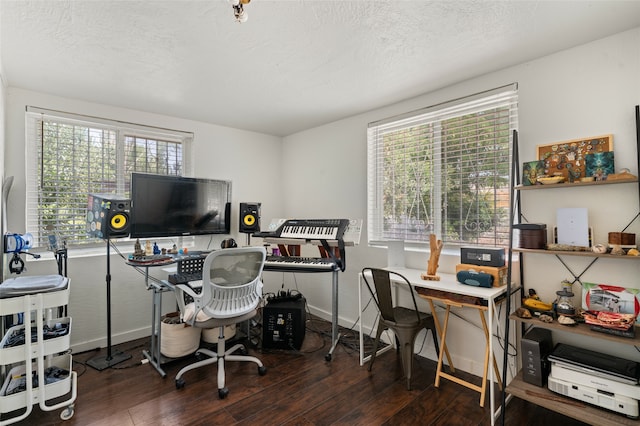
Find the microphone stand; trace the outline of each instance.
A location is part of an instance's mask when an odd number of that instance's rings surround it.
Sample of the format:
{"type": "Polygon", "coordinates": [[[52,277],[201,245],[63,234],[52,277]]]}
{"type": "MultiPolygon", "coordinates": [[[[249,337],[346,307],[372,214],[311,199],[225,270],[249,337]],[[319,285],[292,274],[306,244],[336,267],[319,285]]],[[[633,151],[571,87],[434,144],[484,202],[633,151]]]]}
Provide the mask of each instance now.
{"type": "Polygon", "coordinates": [[[106,356],[101,356],[95,357],[87,361],[88,365],[99,371],[103,370],[131,358],[131,355],[120,352],[112,353],[111,334],[111,286],[110,263],[110,241],[108,236],[106,240],[107,244],[107,272],[106,276],[107,304],[107,352],[106,356]]]}

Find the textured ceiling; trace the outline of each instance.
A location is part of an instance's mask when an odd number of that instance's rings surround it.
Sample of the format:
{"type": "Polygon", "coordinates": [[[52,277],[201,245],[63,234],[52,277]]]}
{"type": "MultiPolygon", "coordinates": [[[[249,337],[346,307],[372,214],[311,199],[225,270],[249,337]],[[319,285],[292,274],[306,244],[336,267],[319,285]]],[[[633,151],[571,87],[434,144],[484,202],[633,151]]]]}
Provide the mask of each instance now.
{"type": "Polygon", "coordinates": [[[245,7],[250,17],[245,24],[236,23],[228,0],[119,1],[93,0],[50,1],[0,0],[0,51],[5,85],[78,99],[283,136],[422,94],[469,78],[640,26],[640,1],[500,1],[480,0],[458,1],[392,1],[254,0],[245,7]]]}

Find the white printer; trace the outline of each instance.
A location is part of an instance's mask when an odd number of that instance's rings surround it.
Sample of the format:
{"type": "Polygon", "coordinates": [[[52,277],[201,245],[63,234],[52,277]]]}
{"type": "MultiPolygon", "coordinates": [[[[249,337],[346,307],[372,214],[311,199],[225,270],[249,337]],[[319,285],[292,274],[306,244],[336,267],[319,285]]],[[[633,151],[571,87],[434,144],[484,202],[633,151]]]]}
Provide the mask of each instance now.
{"type": "Polygon", "coordinates": [[[551,391],[619,413],[635,419],[639,418],[640,382],[640,363],[564,344],[558,344],[548,358],[552,369],[548,378],[548,387],[551,391]]]}

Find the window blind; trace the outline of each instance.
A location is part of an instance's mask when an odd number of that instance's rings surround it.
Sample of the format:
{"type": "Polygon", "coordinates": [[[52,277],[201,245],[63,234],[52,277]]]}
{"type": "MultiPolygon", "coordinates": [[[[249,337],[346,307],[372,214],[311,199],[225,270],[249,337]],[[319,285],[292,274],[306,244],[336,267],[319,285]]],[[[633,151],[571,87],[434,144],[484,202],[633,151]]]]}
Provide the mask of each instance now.
{"type": "Polygon", "coordinates": [[[509,179],[512,149],[512,130],[517,129],[517,85],[514,84],[373,123],[368,126],[368,234],[370,243],[398,240],[419,243],[427,243],[432,232],[448,244],[506,245],[508,241],[508,215],[510,198],[509,179]]]}
{"type": "Polygon", "coordinates": [[[34,235],[34,247],[47,247],[50,234],[66,241],[68,247],[98,243],[96,239],[88,236],[86,228],[87,200],[89,193],[111,194],[129,197],[131,171],[180,176],[186,171],[185,151],[193,135],[183,132],[159,129],[64,113],[46,113],[35,108],[26,112],[27,166],[27,180],[26,215],[27,231],[34,235]]]}

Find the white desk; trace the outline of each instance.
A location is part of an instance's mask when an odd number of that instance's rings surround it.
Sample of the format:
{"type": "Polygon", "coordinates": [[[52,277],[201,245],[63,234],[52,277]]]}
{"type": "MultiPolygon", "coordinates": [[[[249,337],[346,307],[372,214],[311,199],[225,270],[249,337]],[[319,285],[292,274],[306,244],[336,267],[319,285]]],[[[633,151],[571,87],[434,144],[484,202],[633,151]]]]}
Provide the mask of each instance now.
{"type": "MultiPolygon", "coordinates": [[[[401,274],[415,287],[417,294],[429,302],[439,336],[441,341],[435,385],[439,386],[440,378],[445,378],[475,390],[481,393],[480,405],[484,406],[487,376],[490,382],[490,390],[491,424],[495,423],[494,379],[502,383],[493,352],[493,340],[492,336],[493,322],[496,311],[495,306],[497,301],[506,297],[507,286],[487,288],[477,287],[461,284],[457,280],[454,274],[438,274],[441,281],[430,281],[421,279],[422,270],[412,269],[401,267],[389,267],[385,269],[401,274]],[[480,314],[487,345],[485,350],[483,384],[479,387],[464,381],[452,375],[442,372],[443,357],[447,352],[446,337],[449,315],[451,307],[470,308],[477,309],[480,314]],[[441,325],[435,310],[434,301],[444,303],[446,310],[443,327],[441,325]],[[493,369],[488,369],[489,357],[492,358],[493,369]],[[487,310],[488,326],[483,312],[487,310]]],[[[360,362],[362,366],[365,361],[363,344],[362,319],[359,324],[360,338],[360,362]]],[[[362,316],[362,274],[359,274],[359,309],[362,316]]],[[[377,353],[380,353],[392,347],[388,346],[377,353]]],[[[449,359],[451,371],[455,371],[449,359]]]]}

